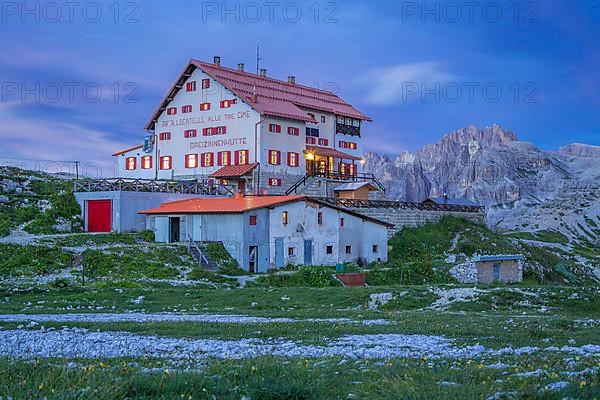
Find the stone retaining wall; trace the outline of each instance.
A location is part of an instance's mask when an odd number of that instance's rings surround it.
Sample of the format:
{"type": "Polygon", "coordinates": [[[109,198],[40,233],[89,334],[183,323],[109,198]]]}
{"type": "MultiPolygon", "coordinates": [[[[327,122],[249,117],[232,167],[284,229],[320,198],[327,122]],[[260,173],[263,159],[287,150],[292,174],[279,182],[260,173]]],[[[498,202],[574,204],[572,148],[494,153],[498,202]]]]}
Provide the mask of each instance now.
{"type": "Polygon", "coordinates": [[[392,208],[378,208],[356,207],[350,209],[368,216],[374,218],[393,224],[395,226],[387,231],[390,238],[406,227],[414,227],[429,223],[437,222],[444,216],[451,215],[469,220],[476,223],[484,223],[485,216],[485,212],[461,212],[439,211],[392,208]]]}

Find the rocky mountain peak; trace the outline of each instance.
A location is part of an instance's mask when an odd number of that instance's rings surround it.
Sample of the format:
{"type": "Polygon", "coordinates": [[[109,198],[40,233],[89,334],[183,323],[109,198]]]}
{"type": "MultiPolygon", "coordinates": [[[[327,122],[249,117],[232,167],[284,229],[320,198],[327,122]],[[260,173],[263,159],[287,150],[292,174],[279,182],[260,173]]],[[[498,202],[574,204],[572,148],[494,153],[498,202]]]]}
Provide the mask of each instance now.
{"type": "Polygon", "coordinates": [[[559,149],[558,152],[562,154],[565,154],[578,157],[600,157],[600,146],[591,145],[578,143],[573,143],[559,149]]]}

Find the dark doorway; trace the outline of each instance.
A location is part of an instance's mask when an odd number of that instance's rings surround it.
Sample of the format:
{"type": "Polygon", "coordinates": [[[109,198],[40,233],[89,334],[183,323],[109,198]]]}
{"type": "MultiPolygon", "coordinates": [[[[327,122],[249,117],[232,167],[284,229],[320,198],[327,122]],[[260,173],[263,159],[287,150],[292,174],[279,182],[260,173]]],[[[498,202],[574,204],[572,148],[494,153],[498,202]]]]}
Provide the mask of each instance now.
{"type": "Polygon", "coordinates": [[[173,217],[169,218],[169,241],[170,243],[179,242],[180,240],[180,218],[178,217],[173,217]]]}
{"type": "Polygon", "coordinates": [[[258,246],[249,246],[248,261],[249,259],[249,272],[253,273],[257,272],[258,249],[258,246]]]}

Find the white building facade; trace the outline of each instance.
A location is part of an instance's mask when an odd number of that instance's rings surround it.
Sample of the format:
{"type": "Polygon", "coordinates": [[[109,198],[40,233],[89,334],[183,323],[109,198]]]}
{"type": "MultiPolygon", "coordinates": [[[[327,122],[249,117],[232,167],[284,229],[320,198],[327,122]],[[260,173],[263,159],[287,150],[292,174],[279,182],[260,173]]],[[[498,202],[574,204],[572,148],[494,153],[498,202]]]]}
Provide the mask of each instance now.
{"type": "Polygon", "coordinates": [[[279,193],[305,175],[318,174],[331,175],[337,178],[354,177],[360,172],[362,150],[361,127],[369,118],[332,93],[296,84],[293,77],[280,81],[266,76],[266,72],[255,74],[244,72],[242,64],[236,69],[221,67],[219,58],[215,57],[214,64],[190,60],[145,127],[149,133],[143,144],[114,154],[117,158],[117,176],[124,178],[159,179],[206,179],[226,177],[230,180],[241,177],[218,174],[224,167],[253,164],[252,172],[243,178],[252,181],[252,186],[274,193],[279,193]]]}

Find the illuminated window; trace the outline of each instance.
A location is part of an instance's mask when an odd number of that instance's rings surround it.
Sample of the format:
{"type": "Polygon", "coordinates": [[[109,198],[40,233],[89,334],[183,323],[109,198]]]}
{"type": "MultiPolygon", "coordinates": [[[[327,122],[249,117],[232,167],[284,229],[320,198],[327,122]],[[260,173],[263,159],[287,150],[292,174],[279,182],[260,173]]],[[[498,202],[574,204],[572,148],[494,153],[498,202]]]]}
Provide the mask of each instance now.
{"type": "Polygon", "coordinates": [[[269,132],[276,133],[281,133],[281,125],[277,124],[269,124],[269,132]]]}
{"type": "Polygon", "coordinates": [[[152,167],[152,156],[148,156],[150,155],[146,156],[143,156],[141,159],[141,168],[144,169],[151,169],[152,167]]]}
{"type": "Polygon", "coordinates": [[[210,110],[211,106],[211,104],[207,102],[208,103],[204,103],[200,104],[200,111],[206,111],[210,110]]]}
{"type": "Polygon", "coordinates": [[[172,157],[170,156],[164,156],[160,158],[160,169],[163,170],[170,170],[172,167],[172,157]]]}
{"type": "Polygon", "coordinates": [[[187,92],[196,91],[196,81],[186,82],[186,90],[187,92]]]}
{"type": "Polygon", "coordinates": [[[236,99],[233,99],[229,100],[222,100],[220,103],[220,108],[229,108],[232,104],[236,104],[237,102],[237,100],[236,99]]]}
{"type": "Polygon", "coordinates": [[[357,143],[351,142],[349,143],[348,144],[350,149],[355,150],[357,149],[357,143]]]}
{"type": "Polygon", "coordinates": [[[293,167],[298,167],[299,165],[299,154],[294,152],[288,152],[287,157],[288,157],[287,162],[288,166],[293,167]]]}
{"type": "Polygon", "coordinates": [[[197,130],[193,129],[194,130],[188,130],[184,131],[184,138],[188,138],[197,137],[197,130]]]}
{"type": "Polygon", "coordinates": [[[306,143],[309,144],[316,144],[317,140],[317,138],[313,137],[306,137],[306,143]]]}
{"type": "Polygon", "coordinates": [[[202,82],[202,89],[206,89],[210,88],[210,79],[203,79],[202,82]]]}
{"type": "Polygon", "coordinates": [[[217,162],[217,166],[227,166],[231,165],[231,152],[229,151],[218,152],[217,162]]]}
{"type": "Polygon", "coordinates": [[[257,224],[257,216],[255,215],[250,215],[249,218],[249,225],[253,225],[253,226],[257,224]]]}
{"type": "Polygon", "coordinates": [[[201,161],[202,163],[202,167],[210,167],[214,166],[214,154],[212,153],[204,153],[203,152],[201,161]]]}
{"type": "Polygon", "coordinates": [[[270,185],[268,186],[281,186],[281,179],[277,178],[269,178],[268,184],[270,185]]]}
{"type": "Polygon", "coordinates": [[[170,140],[171,138],[171,132],[163,132],[159,134],[159,138],[161,141],[166,140],[170,140]]]}
{"type": "Polygon", "coordinates": [[[183,106],[182,107],[182,113],[189,113],[193,111],[193,109],[192,105],[185,105],[183,106]]]}
{"type": "Polygon", "coordinates": [[[136,157],[129,157],[127,158],[126,159],[126,170],[135,170],[137,166],[137,161],[136,157]]]}
{"type": "Polygon", "coordinates": [[[287,225],[288,223],[288,213],[287,211],[283,211],[282,214],[282,221],[283,225],[287,225]]]}
{"type": "Polygon", "coordinates": [[[248,164],[248,159],[249,151],[247,150],[237,150],[239,151],[235,151],[235,161],[236,165],[243,165],[248,164]]]}
{"type": "Polygon", "coordinates": [[[190,169],[197,168],[198,166],[198,155],[196,154],[187,154],[185,157],[185,167],[190,169]]]}
{"type": "Polygon", "coordinates": [[[281,163],[281,152],[277,150],[269,150],[269,164],[274,165],[280,165],[281,163]]]}
{"type": "Polygon", "coordinates": [[[349,175],[354,176],[357,174],[357,170],[355,164],[348,164],[348,171],[349,175]]]}
{"type": "Polygon", "coordinates": [[[167,108],[167,115],[173,115],[177,114],[177,108],[175,107],[169,107],[171,108],[167,108]]]}
{"type": "Polygon", "coordinates": [[[288,135],[299,136],[299,128],[295,127],[288,127],[287,130],[288,135]]]}

